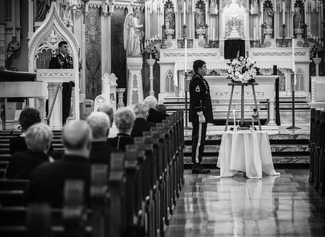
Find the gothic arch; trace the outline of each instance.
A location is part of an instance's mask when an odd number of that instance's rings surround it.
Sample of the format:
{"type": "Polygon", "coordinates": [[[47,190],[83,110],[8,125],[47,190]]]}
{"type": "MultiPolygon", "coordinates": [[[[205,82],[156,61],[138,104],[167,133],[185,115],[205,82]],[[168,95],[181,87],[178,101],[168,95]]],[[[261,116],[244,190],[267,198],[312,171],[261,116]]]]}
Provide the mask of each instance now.
{"type": "Polygon", "coordinates": [[[62,40],[67,41],[73,61],[74,76],[75,88],[75,102],[74,107],[76,120],[80,117],[79,113],[79,75],[78,71],[79,65],[79,44],[76,38],[72,32],[68,29],[60,17],[56,2],[52,2],[50,10],[46,18],[43,23],[36,31],[32,36],[28,44],[29,51],[28,52],[28,64],[29,72],[34,72],[37,70],[36,65],[36,61],[40,52],[44,50],[51,50],[53,54],[57,48],[60,41],[62,40]]]}

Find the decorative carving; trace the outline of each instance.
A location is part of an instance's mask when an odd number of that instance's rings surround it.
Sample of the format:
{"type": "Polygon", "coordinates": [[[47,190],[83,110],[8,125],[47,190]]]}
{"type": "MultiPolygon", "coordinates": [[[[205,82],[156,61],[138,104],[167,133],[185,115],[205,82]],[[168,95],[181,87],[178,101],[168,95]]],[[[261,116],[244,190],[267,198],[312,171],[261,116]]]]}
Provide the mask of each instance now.
{"type": "Polygon", "coordinates": [[[175,16],[173,3],[169,0],[165,3],[164,7],[165,9],[165,22],[166,30],[174,30],[175,28],[175,16]]]}
{"type": "Polygon", "coordinates": [[[243,8],[241,4],[240,4],[236,1],[233,0],[225,9],[226,32],[227,39],[228,38],[236,39],[240,38],[243,38],[244,32],[244,18],[245,8],[243,8]]]}

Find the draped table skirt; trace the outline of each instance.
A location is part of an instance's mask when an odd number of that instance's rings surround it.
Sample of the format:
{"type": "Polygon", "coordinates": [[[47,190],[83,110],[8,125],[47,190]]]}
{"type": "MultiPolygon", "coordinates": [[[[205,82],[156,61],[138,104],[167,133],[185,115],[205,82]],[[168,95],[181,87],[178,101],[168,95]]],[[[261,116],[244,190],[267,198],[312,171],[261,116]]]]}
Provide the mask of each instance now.
{"type": "Polygon", "coordinates": [[[239,171],[245,172],[248,178],[262,178],[262,174],[263,172],[269,175],[281,175],[274,170],[268,134],[263,131],[245,131],[229,132],[223,132],[219,153],[218,161],[217,165],[220,169],[220,177],[230,177],[235,175],[239,171]]]}

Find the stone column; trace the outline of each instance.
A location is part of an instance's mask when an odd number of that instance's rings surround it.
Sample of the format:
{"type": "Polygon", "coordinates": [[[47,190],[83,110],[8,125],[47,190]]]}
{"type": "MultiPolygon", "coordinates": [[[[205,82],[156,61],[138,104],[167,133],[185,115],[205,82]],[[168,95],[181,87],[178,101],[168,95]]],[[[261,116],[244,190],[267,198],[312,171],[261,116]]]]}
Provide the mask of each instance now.
{"type": "Polygon", "coordinates": [[[101,42],[102,40],[101,48],[102,52],[101,57],[101,75],[104,75],[106,72],[110,74],[111,72],[111,57],[108,57],[108,55],[111,55],[111,18],[110,14],[106,13],[107,14],[102,14],[101,19],[101,25],[103,26],[101,29],[101,42]]]}
{"type": "Polygon", "coordinates": [[[270,100],[269,98],[268,104],[269,102],[268,107],[269,105],[269,114],[268,121],[267,125],[272,126],[273,126],[277,125],[275,121],[274,111],[275,109],[275,101],[272,97],[270,100]]]}
{"type": "Polygon", "coordinates": [[[125,106],[123,100],[123,95],[125,91],[125,88],[117,88],[116,91],[117,89],[118,97],[118,108],[124,107],[125,106]]]}
{"type": "Polygon", "coordinates": [[[313,60],[316,66],[316,75],[314,76],[319,76],[319,64],[321,63],[322,59],[323,58],[321,58],[315,57],[317,58],[313,58],[313,60]]]}
{"type": "Polygon", "coordinates": [[[154,96],[153,83],[154,78],[153,75],[153,65],[155,64],[156,60],[150,57],[150,58],[146,60],[149,66],[150,70],[149,78],[150,82],[150,89],[149,94],[150,96],[154,96]]]}
{"type": "Polygon", "coordinates": [[[30,39],[32,36],[34,32],[33,30],[34,20],[34,11],[33,0],[28,0],[28,38],[26,39],[30,39]]]}
{"type": "Polygon", "coordinates": [[[143,102],[143,98],[142,77],[141,73],[142,65],[142,58],[140,57],[128,57],[127,60],[127,66],[129,71],[129,75],[127,85],[127,105],[130,105],[143,102]]]}

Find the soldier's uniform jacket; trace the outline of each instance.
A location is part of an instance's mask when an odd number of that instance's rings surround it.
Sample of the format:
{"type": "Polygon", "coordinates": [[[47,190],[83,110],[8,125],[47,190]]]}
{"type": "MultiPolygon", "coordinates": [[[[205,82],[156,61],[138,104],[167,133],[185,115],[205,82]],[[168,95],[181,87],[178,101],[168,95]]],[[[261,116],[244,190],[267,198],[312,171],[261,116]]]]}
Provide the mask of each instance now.
{"type": "Polygon", "coordinates": [[[55,56],[57,57],[52,57],[49,64],[49,68],[52,69],[72,69],[73,67],[73,60],[71,56],[67,55],[65,57],[60,53],[55,56]]]}
{"type": "Polygon", "coordinates": [[[196,73],[192,78],[190,82],[189,88],[190,94],[190,99],[189,120],[191,122],[199,122],[197,112],[203,111],[207,123],[212,123],[213,121],[213,115],[211,99],[210,93],[210,89],[208,83],[200,74],[196,73]]]}

